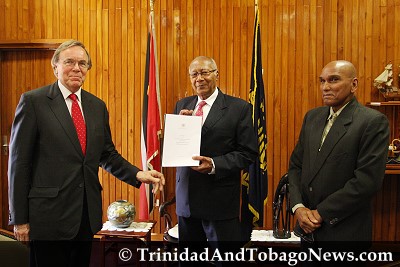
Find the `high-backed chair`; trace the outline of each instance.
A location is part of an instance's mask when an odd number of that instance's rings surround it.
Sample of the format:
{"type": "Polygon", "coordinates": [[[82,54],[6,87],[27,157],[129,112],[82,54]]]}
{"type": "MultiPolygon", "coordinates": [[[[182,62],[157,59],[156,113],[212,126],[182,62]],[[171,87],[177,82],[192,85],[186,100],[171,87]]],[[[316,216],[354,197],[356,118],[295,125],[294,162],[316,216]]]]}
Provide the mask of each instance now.
{"type": "Polygon", "coordinates": [[[163,236],[164,241],[168,242],[169,243],[177,244],[178,242],[178,238],[171,236],[168,231],[174,227],[174,225],[172,225],[172,218],[170,214],[168,213],[167,208],[169,206],[175,203],[175,197],[172,198],[172,199],[161,204],[159,208],[160,217],[164,218],[165,222],[165,230],[163,236]]]}
{"type": "Polygon", "coordinates": [[[291,237],[290,225],[291,217],[292,215],[290,211],[289,190],[289,184],[288,175],[286,172],[281,178],[275,191],[273,203],[273,236],[278,239],[287,239],[291,237]]]}

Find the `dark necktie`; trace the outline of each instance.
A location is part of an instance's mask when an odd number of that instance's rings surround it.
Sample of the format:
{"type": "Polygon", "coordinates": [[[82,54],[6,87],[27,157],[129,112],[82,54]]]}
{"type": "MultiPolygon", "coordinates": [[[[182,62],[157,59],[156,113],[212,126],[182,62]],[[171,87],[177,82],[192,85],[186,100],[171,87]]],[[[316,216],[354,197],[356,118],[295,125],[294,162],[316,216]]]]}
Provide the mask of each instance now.
{"type": "Polygon", "coordinates": [[[77,96],[75,94],[71,94],[69,97],[72,101],[71,113],[72,117],[77,133],[80,144],[84,155],[86,154],[86,127],[84,119],[80,108],[77,100],[77,96]]]}

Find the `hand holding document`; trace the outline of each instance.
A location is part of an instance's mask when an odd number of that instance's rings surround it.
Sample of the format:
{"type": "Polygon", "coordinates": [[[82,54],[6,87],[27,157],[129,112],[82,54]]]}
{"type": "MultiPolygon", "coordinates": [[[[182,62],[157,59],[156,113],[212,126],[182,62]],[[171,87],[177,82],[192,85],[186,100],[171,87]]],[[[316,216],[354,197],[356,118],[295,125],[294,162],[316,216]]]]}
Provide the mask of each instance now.
{"type": "Polygon", "coordinates": [[[193,160],[192,157],[196,155],[200,155],[200,148],[201,136],[202,120],[202,116],[189,116],[183,115],[165,114],[164,138],[163,145],[162,166],[167,167],[199,166],[199,160],[193,160]]]}

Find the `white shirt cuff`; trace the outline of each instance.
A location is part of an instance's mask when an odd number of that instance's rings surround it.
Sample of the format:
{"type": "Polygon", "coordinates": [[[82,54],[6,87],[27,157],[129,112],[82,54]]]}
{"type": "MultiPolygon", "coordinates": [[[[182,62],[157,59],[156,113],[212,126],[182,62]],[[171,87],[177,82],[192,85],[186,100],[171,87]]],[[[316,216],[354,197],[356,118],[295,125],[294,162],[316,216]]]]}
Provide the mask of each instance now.
{"type": "Polygon", "coordinates": [[[301,203],[297,204],[292,208],[292,210],[293,215],[297,209],[300,208],[305,208],[305,206],[301,203]]]}
{"type": "Polygon", "coordinates": [[[213,160],[211,157],[212,165],[213,165],[212,169],[210,173],[208,173],[209,175],[214,174],[215,174],[215,165],[213,160]]]}

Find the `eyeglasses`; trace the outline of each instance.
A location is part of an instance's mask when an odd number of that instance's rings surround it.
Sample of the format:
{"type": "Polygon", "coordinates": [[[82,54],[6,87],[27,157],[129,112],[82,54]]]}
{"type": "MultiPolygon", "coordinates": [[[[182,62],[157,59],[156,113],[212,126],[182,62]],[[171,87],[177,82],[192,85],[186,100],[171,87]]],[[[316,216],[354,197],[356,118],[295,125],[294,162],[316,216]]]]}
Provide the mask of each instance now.
{"type": "Polygon", "coordinates": [[[73,67],[78,63],[79,68],[84,69],[82,70],[87,70],[89,67],[89,63],[83,60],[79,61],[77,61],[73,59],[67,59],[63,61],[63,64],[68,67],[73,67]]]}
{"type": "Polygon", "coordinates": [[[218,70],[216,69],[213,70],[205,71],[190,73],[189,74],[190,78],[197,78],[199,74],[202,77],[207,77],[212,73],[218,70]]]}

